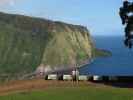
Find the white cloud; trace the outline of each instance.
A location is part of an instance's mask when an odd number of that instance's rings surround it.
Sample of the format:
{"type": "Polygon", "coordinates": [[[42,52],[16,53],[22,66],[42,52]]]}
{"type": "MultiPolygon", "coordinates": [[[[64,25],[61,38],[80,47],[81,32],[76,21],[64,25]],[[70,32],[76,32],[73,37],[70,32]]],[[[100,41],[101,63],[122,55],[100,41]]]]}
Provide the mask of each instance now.
{"type": "Polygon", "coordinates": [[[7,5],[14,6],[17,0],[0,0],[0,6],[6,6],[7,5]]]}

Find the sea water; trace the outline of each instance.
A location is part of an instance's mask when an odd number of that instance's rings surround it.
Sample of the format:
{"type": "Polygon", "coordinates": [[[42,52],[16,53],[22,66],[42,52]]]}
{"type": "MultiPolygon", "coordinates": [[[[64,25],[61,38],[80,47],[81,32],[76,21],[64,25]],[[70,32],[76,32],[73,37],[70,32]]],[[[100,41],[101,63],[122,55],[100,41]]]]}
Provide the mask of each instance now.
{"type": "Polygon", "coordinates": [[[103,57],[95,59],[91,64],[84,66],[81,68],[80,69],[80,74],[89,75],[87,74],[92,75],[100,75],[117,76],[115,75],[120,76],[133,76],[133,49],[131,49],[131,50],[125,47],[123,43],[123,38],[125,37],[117,36],[96,36],[98,37],[94,37],[94,40],[97,48],[99,48],[111,51],[112,52],[112,56],[111,57],[107,57],[103,58],[103,57]]]}

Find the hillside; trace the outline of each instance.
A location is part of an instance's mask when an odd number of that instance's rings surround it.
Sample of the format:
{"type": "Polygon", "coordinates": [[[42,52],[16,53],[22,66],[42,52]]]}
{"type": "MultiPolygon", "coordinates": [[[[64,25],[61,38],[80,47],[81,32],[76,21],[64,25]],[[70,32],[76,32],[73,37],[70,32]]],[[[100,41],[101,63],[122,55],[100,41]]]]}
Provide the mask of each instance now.
{"type": "Polygon", "coordinates": [[[52,68],[64,67],[65,66],[71,67],[78,63],[80,64],[83,61],[87,59],[91,59],[95,53],[96,52],[93,52],[95,48],[93,43],[92,42],[89,31],[88,32],[87,28],[79,25],[66,24],[66,23],[47,20],[46,19],[36,18],[26,16],[1,13],[0,14],[0,75],[5,77],[18,76],[34,71],[41,63],[45,66],[49,66],[52,68]]]}

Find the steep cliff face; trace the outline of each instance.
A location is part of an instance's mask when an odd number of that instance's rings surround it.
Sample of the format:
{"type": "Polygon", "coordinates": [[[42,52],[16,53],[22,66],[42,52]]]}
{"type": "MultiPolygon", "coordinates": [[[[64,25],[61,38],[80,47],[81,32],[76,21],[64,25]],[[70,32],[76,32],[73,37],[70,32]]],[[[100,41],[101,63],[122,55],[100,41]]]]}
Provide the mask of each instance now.
{"type": "Polygon", "coordinates": [[[92,42],[88,31],[85,27],[73,25],[56,22],[53,22],[54,25],[53,26],[51,31],[52,35],[52,37],[49,41],[49,42],[46,47],[43,54],[43,58],[42,63],[49,65],[53,67],[57,66],[70,65],[74,65],[83,61],[83,60],[90,59],[91,59],[92,55],[92,42]]]}
{"type": "Polygon", "coordinates": [[[94,50],[89,31],[85,27],[77,25],[68,24],[61,22],[56,22],[44,19],[28,17],[27,16],[15,15],[10,14],[0,13],[0,70],[1,74],[5,73],[12,74],[23,74],[34,70],[41,64],[48,65],[52,68],[57,67],[67,66],[66,65],[72,66],[83,61],[87,59],[91,59],[92,57],[92,51],[94,50]]]}

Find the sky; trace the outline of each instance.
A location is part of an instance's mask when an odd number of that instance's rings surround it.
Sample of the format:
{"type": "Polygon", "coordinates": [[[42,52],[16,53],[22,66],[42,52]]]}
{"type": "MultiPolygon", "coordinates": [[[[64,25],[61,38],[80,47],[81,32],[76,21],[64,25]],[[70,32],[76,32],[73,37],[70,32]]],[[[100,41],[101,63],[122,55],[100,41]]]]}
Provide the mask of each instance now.
{"type": "Polygon", "coordinates": [[[87,27],[93,36],[94,35],[124,35],[124,26],[122,26],[120,18],[118,13],[119,11],[120,6],[122,6],[122,0],[0,0],[0,11],[3,12],[19,14],[37,17],[45,18],[57,21],[61,21],[74,24],[82,25],[87,27]]]}

